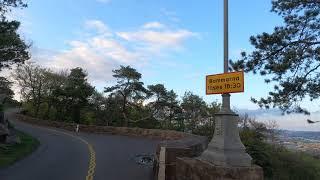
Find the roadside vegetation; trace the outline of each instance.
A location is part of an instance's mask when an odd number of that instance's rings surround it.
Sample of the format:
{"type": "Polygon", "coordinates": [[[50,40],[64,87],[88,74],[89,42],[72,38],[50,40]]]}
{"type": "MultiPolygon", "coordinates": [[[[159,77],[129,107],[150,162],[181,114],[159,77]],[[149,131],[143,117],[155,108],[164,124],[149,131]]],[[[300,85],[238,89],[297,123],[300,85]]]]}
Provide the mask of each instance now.
{"type": "MultiPolygon", "coordinates": [[[[191,92],[185,92],[181,98],[172,90],[166,88],[164,84],[155,84],[145,85],[142,81],[142,74],[130,66],[121,66],[112,72],[116,83],[106,82],[104,90],[99,91],[88,82],[88,73],[80,67],[58,72],[29,62],[16,68],[12,74],[13,79],[20,88],[21,102],[24,109],[24,114],[42,119],[83,124],[168,129],[186,132],[206,136],[211,138],[214,131],[214,114],[220,110],[220,104],[216,101],[208,103],[203,98],[191,92]]],[[[284,25],[275,27],[273,32],[269,33],[264,32],[249,39],[254,48],[253,52],[241,52],[241,58],[235,61],[230,61],[232,70],[243,70],[248,73],[259,74],[265,77],[266,84],[271,84],[274,88],[267,97],[258,99],[252,98],[252,102],[263,108],[279,108],[285,113],[301,113],[310,114],[306,108],[301,107],[299,103],[306,99],[315,100],[320,98],[320,71],[320,42],[319,38],[320,30],[320,2],[315,0],[272,0],[272,10],[284,19],[284,25]]],[[[277,136],[274,127],[256,121],[248,116],[243,116],[239,125],[241,138],[249,153],[253,158],[253,162],[263,168],[266,179],[320,179],[320,161],[304,153],[291,152],[281,145],[273,141],[277,136]]],[[[16,21],[8,21],[5,16],[12,8],[24,8],[28,6],[21,0],[0,0],[0,71],[15,64],[22,64],[30,58],[28,50],[30,46],[22,40],[17,32],[20,23],[16,21]]],[[[13,163],[36,148],[39,142],[26,134],[20,133],[21,144],[0,148],[0,167],[13,163]]],[[[0,77],[0,94],[6,102],[12,100],[13,94],[10,83],[6,78],[0,77]]],[[[4,109],[1,101],[0,102],[0,111],[4,109]]]]}
{"type": "Polygon", "coordinates": [[[145,86],[141,80],[142,76],[137,70],[129,66],[121,66],[113,71],[116,83],[112,86],[106,86],[102,93],[97,90],[87,81],[87,73],[81,68],[74,68],[69,71],[57,72],[44,68],[32,63],[28,63],[17,68],[12,75],[20,87],[21,91],[22,104],[25,114],[42,119],[67,122],[97,125],[136,127],[178,130],[191,133],[205,135],[212,130],[214,123],[214,113],[218,112],[220,108],[220,104],[216,102],[206,103],[203,98],[191,92],[186,92],[180,99],[173,90],[169,90],[162,84],[158,84],[145,86]]]}
{"type": "Polygon", "coordinates": [[[241,116],[240,127],[240,136],[243,143],[246,147],[247,152],[250,154],[253,159],[253,163],[263,168],[265,179],[298,180],[305,179],[316,180],[320,175],[320,160],[315,158],[308,154],[301,152],[296,152],[290,151],[277,141],[277,128],[276,124],[272,121],[265,123],[258,122],[253,118],[246,115],[241,116]]]}
{"type": "Polygon", "coordinates": [[[40,144],[38,140],[25,133],[18,131],[16,131],[17,135],[20,139],[20,143],[9,145],[11,144],[0,144],[0,168],[2,168],[6,167],[23,158],[32,153],[39,145],[40,144]]]}
{"type": "MultiPolygon", "coordinates": [[[[274,28],[273,32],[265,32],[250,37],[250,42],[253,47],[253,51],[249,52],[242,52],[240,58],[235,61],[230,61],[232,70],[242,70],[247,73],[251,73],[259,75],[265,78],[266,86],[269,85],[273,86],[273,90],[265,97],[259,98],[251,98],[252,102],[257,104],[260,108],[276,108],[281,109],[284,113],[299,113],[310,114],[308,108],[301,106],[301,101],[313,101],[319,99],[320,95],[320,83],[319,79],[320,75],[320,41],[319,37],[320,31],[320,2],[311,0],[273,0],[271,12],[275,13],[283,19],[283,24],[274,28]]],[[[320,161],[306,154],[302,153],[291,152],[278,144],[271,143],[266,143],[265,128],[262,124],[258,126],[255,122],[250,128],[244,128],[241,133],[242,140],[246,146],[248,152],[253,158],[255,163],[263,167],[266,179],[319,179],[320,175],[320,161]]]]}
{"type": "MultiPolygon", "coordinates": [[[[288,150],[284,147],[280,145],[271,145],[262,141],[258,139],[253,139],[257,137],[248,137],[242,134],[242,140],[246,147],[248,152],[251,156],[253,158],[253,162],[263,168],[265,177],[265,179],[297,180],[306,179],[315,180],[320,177],[320,160],[313,157],[311,155],[300,152],[293,152],[288,150]]],[[[245,133],[250,133],[249,131],[245,133]]]]}

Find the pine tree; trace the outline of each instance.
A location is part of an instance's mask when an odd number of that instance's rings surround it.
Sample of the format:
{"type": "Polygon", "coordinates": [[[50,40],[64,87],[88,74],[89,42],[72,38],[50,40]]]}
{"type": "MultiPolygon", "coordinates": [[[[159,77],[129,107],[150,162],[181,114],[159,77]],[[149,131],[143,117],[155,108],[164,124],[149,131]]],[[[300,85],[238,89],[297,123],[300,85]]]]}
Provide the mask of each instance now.
{"type": "Polygon", "coordinates": [[[234,70],[238,70],[242,69],[246,72],[260,73],[260,75],[265,76],[265,83],[274,83],[274,90],[266,97],[259,99],[252,98],[252,101],[262,107],[268,108],[273,107],[279,108],[285,113],[297,112],[309,114],[308,110],[301,107],[299,103],[304,99],[309,98],[311,101],[319,98],[320,94],[320,4],[320,0],[274,0],[272,3],[272,12],[276,13],[284,19],[284,26],[275,27],[272,33],[265,33],[250,37],[250,41],[256,50],[248,54],[242,51],[242,58],[235,62],[231,61],[231,65],[234,70]]]}

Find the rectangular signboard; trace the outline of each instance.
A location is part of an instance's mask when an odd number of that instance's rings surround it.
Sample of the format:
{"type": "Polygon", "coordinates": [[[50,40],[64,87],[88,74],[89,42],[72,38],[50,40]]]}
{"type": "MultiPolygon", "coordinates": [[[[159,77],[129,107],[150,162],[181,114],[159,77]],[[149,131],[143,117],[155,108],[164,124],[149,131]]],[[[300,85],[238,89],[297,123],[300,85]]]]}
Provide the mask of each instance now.
{"type": "Polygon", "coordinates": [[[211,75],[206,76],[206,93],[207,95],[214,94],[220,94],[231,93],[244,92],[244,75],[243,71],[238,71],[240,72],[234,72],[221,74],[211,75]]]}

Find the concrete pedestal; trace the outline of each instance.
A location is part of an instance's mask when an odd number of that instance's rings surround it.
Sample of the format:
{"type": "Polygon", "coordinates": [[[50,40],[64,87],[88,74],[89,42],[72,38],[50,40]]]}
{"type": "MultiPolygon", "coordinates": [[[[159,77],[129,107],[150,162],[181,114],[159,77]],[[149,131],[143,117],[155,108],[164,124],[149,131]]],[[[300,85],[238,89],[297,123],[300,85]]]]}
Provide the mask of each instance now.
{"type": "Polygon", "coordinates": [[[263,172],[262,168],[258,166],[240,167],[221,166],[217,166],[208,162],[193,158],[177,158],[176,167],[176,176],[175,180],[263,180],[263,172]]]}
{"type": "Polygon", "coordinates": [[[229,110],[225,110],[227,111],[222,111],[215,116],[216,120],[214,136],[208,146],[208,147],[199,158],[203,160],[219,166],[247,166],[247,167],[251,166],[251,157],[245,152],[245,148],[240,139],[239,135],[238,126],[237,126],[239,118],[238,115],[229,110]]]}

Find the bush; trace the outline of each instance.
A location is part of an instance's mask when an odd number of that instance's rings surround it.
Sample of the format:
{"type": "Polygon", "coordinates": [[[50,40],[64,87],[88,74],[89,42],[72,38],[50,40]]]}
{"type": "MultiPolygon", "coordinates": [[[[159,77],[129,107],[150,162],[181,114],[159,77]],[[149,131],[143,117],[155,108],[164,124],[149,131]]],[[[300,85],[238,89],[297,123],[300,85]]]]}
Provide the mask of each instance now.
{"type": "Polygon", "coordinates": [[[23,103],[22,107],[23,109],[22,115],[23,114],[33,116],[34,114],[34,109],[31,103],[23,103]]]}
{"type": "Polygon", "coordinates": [[[263,135],[255,130],[245,129],[240,134],[242,141],[246,147],[248,154],[250,154],[253,159],[253,163],[257,164],[263,168],[265,179],[297,180],[304,179],[309,180],[313,180],[319,179],[320,175],[320,161],[304,153],[298,152],[292,152],[283,147],[279,145],[273,145],[265,143],[263,139],[263,135]]]}
{"type": "Polygon", "coordinates": [[[210,122],[212,121],[204,123],[201,125],[196,126],[195,130],[194,128],[193,134],[194,134],[202,136],[206,136],[210,141],[212,138],[214,133],[214,129],[215,127],[214,122],[210,122]]]}
{"type": "Polygon", "coordinates": [[[82,124],[90,125],[94,125],[96,121],[96,118],[93,112],[83,112],[81,118],[82,118],[80,122],[82,124]]]}

